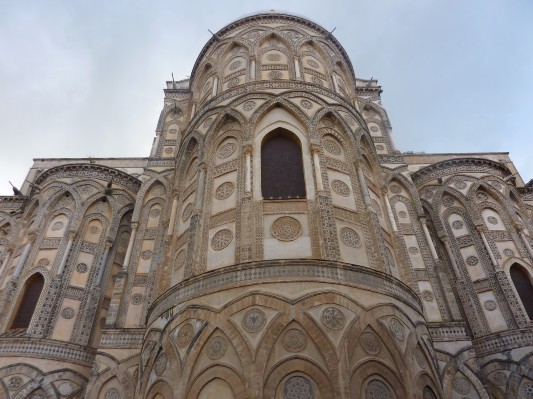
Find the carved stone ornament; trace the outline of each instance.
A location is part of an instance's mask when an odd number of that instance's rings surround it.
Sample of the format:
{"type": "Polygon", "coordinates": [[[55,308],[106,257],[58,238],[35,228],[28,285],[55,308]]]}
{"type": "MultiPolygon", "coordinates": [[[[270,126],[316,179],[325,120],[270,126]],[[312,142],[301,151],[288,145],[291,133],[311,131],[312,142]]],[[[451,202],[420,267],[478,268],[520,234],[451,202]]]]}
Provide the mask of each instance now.
{"type": "Polygon", "coordinates": [[[402,192],[402,188],[399,185],[395,184],[391,184],[389,188],[390,191],[394,194],[400,194],[402,192]]]}
{"type": "Polygon", "coordinates": [[[288,379],[285,384],[284,391],[284,399],[313,399],[313,391],[311,383],[303,376],[293,376],[288,379]]]}
{"type": "Polygon", "coordinates": [[[141,253],[141,258],[145,260],[148,260],[152,258],[153,252],[150,250],[146,250],[141,253]]]}
{"type": "Polygon", "coordinates": [[[462,221],[458,220],[457,220],[452,223],[452,227],[453,229],[458,230],[462,228],[463,228],[464,225],[462,221]]]}
{"type": "Polygon", "coordinates": [[[266,316],[264,312],[260,309],[255,308],[247,311],[244,316],[242,320],[242,325],[243,329],[251,333],[255,333],[261,330],[265,326],[266,322],[266,316]]]}
{"type": "Polygon", "coordinates": [[[86,273],[88,271],[88,267],[87,264],[83,263],[79,263],[76,267],[76,271],[79,273],[86,273]]]}
{"type": "Polygon", "coordinates": [[[74,317],[75,313],[74,309],[70,307],[66,307],[62,310],[61,315],[64,319],[71,319],[74,317]]]}
{"type": "Polygon", "coordinates": [[[533,383],[525,383],[522,387],[521,392],[523,396],[523,398],[528,399],[533,398],[533,383]]]}
{"type": "Polygon", "coordinates": [[[493,225],[499,224],[498,223],[498,219],[496,217],[492,216],[488,216],[487,218],[487,222],[493,225]]]}
{"type": "Polygon", "coordinates": [[[308,63],[306,64],[312,68],[315,68],[316,69],[320,67],[320,65],[315,61],[311,59],[308,59],[306,62],[308,63]]]}
{"type": "Polygon", "coordinates": [[[106,391],[104,398],[107,399],[121,399],[121,395],[122,396],[119,390],[115,388],[112,388],[106,391]]]}
{"type": "Polygon", "coordinates": [[[58,222],[53,223],[51,229],[51,230],[55,231],[63,229],[64,223],[60,221],[56,221],[58,222]]]}
{"type": "Polygon", "coordinates": [[[515,255],[513,250],[511,249],[507,248],[503,250],[503,254],[508,257],[513,257],[515,255]]]}
{"type": "Polygon", "coordinates": [[[475,256],[468,256],[466,260],[466,263],[470,266],[475,266],[479,263],[479,259],[475,256]]]}
{"type": "Polygon", "coordinates": [[[379,130],[380,129],[376,126],[371,126],[370,129],[371,132],[378,132],[379,130]]]}
{"type": "Polygon", "coordinates": [[[466,188],[467,186],[465,182],[463,181],[458,181],[454,183],[454,185],[457,189],[462,190],[466,188]]]}
{"type": "Polygon", "coordinates": [[[164,372],[166,370],[167,364],[167,358],[166,354],[162,353],[163,354],[160,354],[155,363],[154,368],[156,375],[161,376],[164,372]]]}
{"type": "Polygon", "coordinates": [[[306,338],[304,334],[300,330],[296,329],[289,329],[284,335],[282,343],[285,349],[291,352],[299,352],[303,350],[306,346],[306,338]]]}
{"type": "Polygon", "coordinates": [[[232,88],[239,85],[240,83],[240,79],[239,77],[235,77],[231,79],[230,79],[227,84],[228,88],[232,88]]]}
{"type": "Polygon", "coordinates": [[[274,53],[270,54],[268,54],[266,58],[267,58],[268,61],[275,62],[281,61],[282,58],[280,54],[274,53]]]}
{"type": "Polygon", "coordinates": [[[207,353],[208,357],[214,360],[220,359],[225,355],[227,348],[227,342],[225,338],[221,336],[217,336],[212,338],[208,344],[207,349],[207,353]]]}
{"type": "Polygon", "coordinates": [[[300,102],[300,105],[305,109],[311,109],[313,106],[312,102],[308,100],[304,99],[303,98],[300,102]]]}
{"type": "Polygon", "coordinates": [[[37,266],[44,267],[48,266],[50,263],[49,259],[45,258],[41,258],[37,263],[37,266]]]}
{"type": "Polygon", "coordinates": [[[131,300],[132,304],[134,305],[138,305],[142,303],[144,298],[142,294],[140,293],[136,293],[132,295],[131,300]]]}
{"type": "Polygon", "coordinates": [[[272,235],[277,239],[281,241],[291,241],[295,240],[301,236],[302,232],[302,227],[299,221],[292,217],[288,216],[284,216],[275,220],[272,225],[271,230],[272,235]]]}
{"type": "Polygon", "coordinates": [[[314,75],[311,79],[312,83],[316,84],[317,85],[322,86],[324,85],[323,81],[319,78],[315,76],[314,75]]]}
{"type": "Polygon", "coordinates": [[[342,242],[346,245],[350,247],[356,248],[361,246],[361,240],[359,236],[356,231],[352,229],[347,227],[343,227],[340,231],[340,237],[342,242]]]}
{"type": "Polygon", "coordinates": [[[333,180],[331,183],[331,187],[334,192],[339,195],[343,197],[347,197],[349,196],[351,192],[349,187],[347,184],[340,180],[333,180]]]}
{"type": "Polygon", "coordinates": [[[156,209],[152,209],[149,213],[149,215],[151,218],[155,218],[159,217],[161,212],[160,209],[154,208],[156,209]]]}
{"type": "Polygon", "coordinates": [[[400,211],[399,213],[398,211],[398,216],[403,219],[407,218],[407,213],[404,211],[400,211]]]}
{"type": "Polygon", "coordinates": [[[176,337],[176,340],[177,346],[182,348],[186,347],[191,343],[194,336],[194,328],[192,324],[190,323],[185,323],[180,329],[176,337]]]}
{"type": "Polygon", "coordinates": [[[246,111],[252,111],[256,106],[256,102],[251,100],[250,101],[246,101],[243,105],[243,109],[246,111]]]}
{"type": "Polygon", "coordinates": [[[428,290],[425,290],[421,292],[421,298],[425,301],[430,302],[434,300],[434,297],[432,292],[428,290]]]}
{"type": "Polygon", "coordinates": [[[470,383],[465,378],[460,376],[456,376],[453,381],[453,389],[457,392],[464,395],[468,394],[470,391],[470,383]]]}
{"type": "Polygon", "coordinates": [[[232,182],[225,182],[218,186],[216,190],[215,191],[215,198],[218,200],[223,200],[228,198],[233,194],[235,186],[232,182]]]}
{"type": "Polygon", "coordinates": [[[94,234],[94,235],[99,233],[100,231],[99,227],[94,225],[90,226],[88,230],[90,234],[94,234]]]}
{"type": "Polygon", "coordinates": [[[379,340],[374,333],[368,331],[364,333],[360,336],[359,340],[363,348],[367,353],[372,354],[376,354],[380,351],[381,347],[379,340]]]}
{"type": "Polygon", "coordinates": [[[501,386],[505,385],[507,380],[507,376],[504,372],[500,371],[495,371],[497,372],[492,373],[490,377],[490,378],[496,385],[501,386]]]}
{"type": "Polygon", "coordinates": [[[451,198],[449,197],[445,197],[442,202],[443,206],[448,207],[452,206],[453,205],[455,201],[451,198]]]}
{"type": "Polygon", "coordinates": [[[478,191],[476,195],[477,200],[481,202],[487,201],[489,197],[488,196],[487,194],[481,191],[478,191]]]}
{"type": "Polygon", "coordinates": [[[217,155],[221,160],[230,156],[236,151],[237,147],[236,143],[232,142],[226,142],[226,143],[220,146],[217,152],[217,155]]]}
{"type": "Polygon", "coordinates": [[[492,300],[488,300],[484,302],[484,308],[489,311],[493,311],[496,310],[497,306],[496,302],[492,300]]]}
{"type": "Polygon", "coordinates": [[[399,341],[403,341],[405,338],[405,332],[404,328],[402,324],[398,319],[394,318],[392,318],[389,322],[389,329],[395,338],[399,341]]]}
{"type": "Polygon", "coordinates": [[[11,377],[8,382],[8,386],[9,390],[15,391],[21,388],[23,384],[23,382],[22,378],[18,376],[13,376],[15,377],[11,377]]]}
{"type": "Polygon", "coordinates": [[[187,221],[191,216],[192,215],[193,207],[192,203],[190,203],[185,206],[185,207],[182,214],[182,218],[181,218],[183,222],[187,221]]]}
{"type": "Polygon", "coordinates": [[[342,311],[335,307],[326,307],[322,312],[321,319],[323,324],[327,327],[334,330],[342,329],[345,325],[346,320],[344,315],[342,311]]]}
{"type": "Polygon", "coordinates": [[[232,242],[233,238],[233,233],[228,229],[223,229],[214,234],[213,238],[211,240],[211,248],[216,251],[219,251],[224,249],[232,242]]]}
{"type": "Polygon", "coordinates": [[[412,246],[408,248],[408,252],[413,255],[415,255],[419,254],[419,249],[416,247],[412,246]]]}
{"type": "Polygon", "coordinates": [[[237,60],[233,62],[228,67],[230,71],[233,71],[237,69],[242,65],[242,61],[238,60],[237,60]]]}
{"type": "Polygon", "coordinates": [[[367,388],[367,399],[386,399],[392,397],[391,393],[389,389],[382,381],[378,380],[373,380],[368,383],[367,388]]]}
{"type": "Polygon", "coordinates": [[[385,150],[385,147],[383,145],[379,144],[377,145],[376,146],[376,150],[381,151],[385,150]]]}
{"type": "Polygon", "coordinates": [[[273,71],[271,71],[268,73],[268,77],[271,79],[281,79],[283,76],[282,72],[275,70],[273,71]]]}
{"type": "Polygon", "coordinates": [[[332,139],[325,139],[323,143],[324,147],[326,151],[333,155],[341,155],[342,150],[340,146],[337,142],[332,139]]]}

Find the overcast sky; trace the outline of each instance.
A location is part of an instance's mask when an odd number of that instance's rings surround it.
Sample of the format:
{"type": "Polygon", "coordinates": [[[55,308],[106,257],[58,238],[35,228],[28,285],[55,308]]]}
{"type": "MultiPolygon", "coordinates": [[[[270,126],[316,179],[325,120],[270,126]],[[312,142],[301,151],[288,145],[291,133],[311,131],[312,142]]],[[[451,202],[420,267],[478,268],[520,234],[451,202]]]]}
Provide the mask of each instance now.
{"type": "Polygon", "coordinates": [[[0,194],[11,195],[8,179],[20,187],[34,158],[55,157],[111,157],[148,156],[163,99],[163,87],[173,71],[177,80],[189,75],[197,55],[210,36],[208,29],[215,32],[230,22],[250,13],[272,9],[285,11],[306,17],[331,30],[350,56],[357,76],[361,78],[377,78],[384,91],[382,98],[392,123],[394,143],[402,151],[449,152],[479,152],[508,151],[525,181],[533,177],[532,149],[533,137],[533,0],[450,0],[250,1],[53,1],[0,1],[0,194]]]}

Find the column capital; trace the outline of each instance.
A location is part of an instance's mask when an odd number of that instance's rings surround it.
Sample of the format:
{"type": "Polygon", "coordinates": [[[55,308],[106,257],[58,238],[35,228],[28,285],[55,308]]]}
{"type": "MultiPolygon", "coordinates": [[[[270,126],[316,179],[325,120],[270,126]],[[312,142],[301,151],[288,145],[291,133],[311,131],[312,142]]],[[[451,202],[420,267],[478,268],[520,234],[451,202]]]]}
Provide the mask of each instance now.
{"type": "Polygon", "coordinates": [[[131,224],[132,230],[137,230],[138,228],[139,223],[137,222],[132,222],[131,224]]]}
{"type": "Polygon", "coordinates": [[[310,150],[312,154],[319,153],[320,153],[321,148],[320,145],[313,143],[310,146],[310,150]]]}
{"type": "Polygon", "coordinates": [[[243,150],[246,156],[247,155],[251,155],[253,152],[253,146],[251,145],[245,145],[243,148],[243,150]]]}
{"type": "Polygon", "coordinates": [[[77,231],[75,230],[69,230],[68,232],[68,236],[69,240],[73,240],[75,237],[77,233],[77,231]]]}

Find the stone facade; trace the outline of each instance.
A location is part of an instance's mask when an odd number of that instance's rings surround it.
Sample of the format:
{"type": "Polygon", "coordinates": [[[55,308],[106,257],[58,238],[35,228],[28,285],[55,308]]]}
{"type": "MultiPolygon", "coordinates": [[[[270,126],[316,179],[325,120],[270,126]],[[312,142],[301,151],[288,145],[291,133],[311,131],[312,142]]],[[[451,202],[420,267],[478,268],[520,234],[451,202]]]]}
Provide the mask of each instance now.
{"type": "MultiPolygon", "coordinates": [[[[350,60],[339,42],[319,25],[299,17],[274,13],[245,17],[218,31],[202,50],[188,80],[166,83],[164,103],[149,158],[107,159],[36,159],[20,197],[0,197],[0,398],[221,398],[325,399],[330,398],[533,398],[533,326],[524,295],[533,280],[533,189],[524,186],[506,153],[460,154],[403,154],[393,147],[390,122],[380,100],[378,81],[356,78],[350,60]],[[288,136],[301,152],[302,196],[263,198],[267,163],[287,160],[264,157],[265,143],[288,136]],[[24,325],[24,308],[30,317],[24,325]],[[518,272],[527,280],[515,280],[518,272]]],[[[284,188],[285,172],[274,178],[274,191],[284,188]]]]}

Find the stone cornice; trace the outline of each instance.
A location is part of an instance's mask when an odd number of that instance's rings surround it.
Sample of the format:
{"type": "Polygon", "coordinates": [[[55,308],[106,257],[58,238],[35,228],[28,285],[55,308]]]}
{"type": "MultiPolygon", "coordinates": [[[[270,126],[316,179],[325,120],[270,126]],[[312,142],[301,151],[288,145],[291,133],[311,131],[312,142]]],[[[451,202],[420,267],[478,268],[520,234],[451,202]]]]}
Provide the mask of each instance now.
{"type": "Polygon", "coordinates": [[[55,179],[76,177],[85,178],[93,178],[108,181],[112,179],[114,184],[122,186],[134,193],[137,193],[141,185],[141,181],[132,176],[117,169],[95,164],[67,164],[65,165],[58,166],[47,170],[39,176],[35,183],[42,186],[55,179]]]}
{"type": "Polygon", "coordinates": [[[457,158],[436,163],[425,167],[411,174],[412,179],[416,186],[421,185],[429,181],[445,175],[458,174],[456,173],[472,172],[476,173],[485,172],[490,172],[502,178],[511,174],[510,170],[502,164],[491,160],[479,158],[457,158]]]}
{"type": "Polygon", "coordinates": [[[403,302],[422,314],[422,306],[417,294],[404,283],[388,274],[367,267],[339,262],[307,259],[286,259],[251,262],[210,271],[182,282],[171,288],[156,300],[149,309],[147,318],[149,324],[174,306],[192,299],[213,293],[239,287],[250,286],[258,286],[262,284],[278,284],[290,282],[308,282],[321,283],[330,288],[335,285],[341,285],[379,293],[386,295],[403,302]]]}
{"type": "Polygon", "coordinates": [[[29,197],[25,196],[0,196],[0,209],[11,209],[13,210],[20,209],[29,197]]]}

